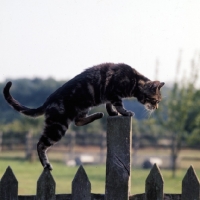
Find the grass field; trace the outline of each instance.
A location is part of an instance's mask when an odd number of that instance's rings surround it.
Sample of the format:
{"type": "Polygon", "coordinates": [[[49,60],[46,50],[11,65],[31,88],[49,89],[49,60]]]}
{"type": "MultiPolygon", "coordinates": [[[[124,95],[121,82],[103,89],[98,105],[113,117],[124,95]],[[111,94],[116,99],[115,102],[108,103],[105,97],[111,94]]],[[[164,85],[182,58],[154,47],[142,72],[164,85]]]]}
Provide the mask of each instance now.
{"type": "MultiPolygon", "coordinates": [[[[24,156],[23,152],[16,152],[8,152],[0,153],[0,177],[2,177],[7,167],[10,166],[12,169],[17,179],[19,184],[18,186],[20,195],[27,195],[36,193],[36,187],[37,181],[43,169],[38,161],[33,162],[31,163],[24,160],[24,156]]],[[[58,159],[63,156],[55,153],[50,156],[57,159],[51,159],[54,169],[52,172],[52,174],[56,183],[56,194],[71,193],[71,183],[78,168],[76,167],[68,167],[63,163],[62,159],[58,159]]],[[[184,160],[184,168],[177,170],[177,175],[175,179],[172,178],[172,174],[170,170],[161,170],[165,182],[164,185],[164,193],[181,193],[181,188],[182,180],[186,172],[188,167],[194,162],[197,175],[200,176],[199,162],[192,158],[188,161],[184,160]]],[[[92,186],[92,193],[105,193],[105,165],[97,166],[93,165],[91,166],[84,166],[86,172],[88,176],[92,186]]],[[[136,169],[132,169],[131,180],[131,193],[134,194],[143,193],[145,189],[145,180],[149,173],[149,170],[136,169]]],[[[192,155],[197,155],[197,152],[187,152],[183,152],[182,155],[192,157],[192,155]]]]}

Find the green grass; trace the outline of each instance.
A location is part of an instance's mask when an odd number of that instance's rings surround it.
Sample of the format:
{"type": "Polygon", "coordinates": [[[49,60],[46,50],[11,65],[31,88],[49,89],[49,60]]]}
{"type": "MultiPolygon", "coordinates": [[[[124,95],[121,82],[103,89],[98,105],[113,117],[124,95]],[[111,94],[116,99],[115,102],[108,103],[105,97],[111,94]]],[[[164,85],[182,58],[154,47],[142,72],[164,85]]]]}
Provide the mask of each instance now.
{"type": "MultiPolygon", "coordinates": [[[[0,153],[0,177],[2,177],[7,167],[10,166],[12,169],[18,181],[19,195],[25,195],[36,194],[36,189],[37,181],[39,177],[43,170],[39,161],[31,162],[33,163],[28,162],[23,159],[24,156],[23,153],[15,152],[9,152],[7,153],[0,153]]],[[[54,169],[52,172],[53,177],[56,183],[56,193],[59,194],[67,193],[71,193],[71,183],[78,168],[76,167],[68,167],[61,161],[62,159],[59,160],[51,159],[55,161],[52,162],[54,169]]],[[[105,193],[105,164],[100,166],[83,166],[88,176],[92,186],[92,193],[105,193]]],[[[170,170],[161,170],[164,180],[164,193],[181,193],[181,188],[182,180],[187,170],[188,169],[180,169],[177,171],[177,175],[175,179],[172,178],[172,174],[170,170]]],[[[149,170],[136,169],[132,169],[131,184],[131,193],[133,194],[144,193],[145,187],[145,181],[149,173],[149,170]]],[[[196,169],[197,176],[200,176],[200,169],[196,169]]],[[[56,156],[56,154],[51,157],[58,158],[63,156],[61,155],[56,156]]]]}

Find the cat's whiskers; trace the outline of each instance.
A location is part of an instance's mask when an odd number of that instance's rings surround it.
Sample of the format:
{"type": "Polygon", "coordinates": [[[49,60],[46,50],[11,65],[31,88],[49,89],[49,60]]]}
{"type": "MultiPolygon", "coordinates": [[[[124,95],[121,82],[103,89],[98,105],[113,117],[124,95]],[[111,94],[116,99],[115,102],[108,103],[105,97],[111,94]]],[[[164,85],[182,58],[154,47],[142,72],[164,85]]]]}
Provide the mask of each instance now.
{"type": "Polygon", "coordinates": [[[143,110],[141,118],[142,117],[143,118],[147,118],[148,114],[148,111],[144,106],[142,112],[143,110]]]}
{"type": "Polygon", "coordinates": [[[152,114],[151,110],[148,110],[148,120],[151,116],[151,112],[152,114]]]}
{"type": "Polygon", "coordinates": [[[146,112],[146,117],[147,115],[148,119],[150,118],[155,109],[149,109],[148,106],[146,106],[144,107],[146,112]]]}
{"type": "Polygon", "coordinates": [[[162,96],[162,101],[164,98],[164,100],[168,97],[166,96],[162,96]]]}
{"type": "Polygon", "coordinates": [[[148,108],[144,107],[144,115],[142,115],[146,118],[149,118],[149,116],[150,112],[149,114],[150,110],[148,108]]]}
{"type": "Polygon", "coordinates": [[[152,110],[150,110],[149,114],[149,118],[150,118],[154,111],[154,109],[152,110]]]}

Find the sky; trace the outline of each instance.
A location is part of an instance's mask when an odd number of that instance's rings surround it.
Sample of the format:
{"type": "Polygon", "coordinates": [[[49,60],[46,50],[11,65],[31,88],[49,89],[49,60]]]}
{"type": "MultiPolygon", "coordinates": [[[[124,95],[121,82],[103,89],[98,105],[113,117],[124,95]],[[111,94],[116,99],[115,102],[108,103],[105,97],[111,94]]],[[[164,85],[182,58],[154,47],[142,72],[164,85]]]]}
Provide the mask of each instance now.
{"type": "Polygon", "coordinates": [[[150,79],[158,79],[165,82],[174,81],[176,76],[180,76],[188,71],[191,65],[191,59],[200,59],[200,0],[194,0],[118,0],[27,0],[0,0],[0,82],[7,79],[26,78],[33,78],[37,77],[44,78],[52,77],[58,80],[67,80],[73,77],[87,68],[104,62],[125,63],[131,66],[150,79]],[[181,70],[177,73],[176,67],[177,61],[181,55],[181,70]]]}

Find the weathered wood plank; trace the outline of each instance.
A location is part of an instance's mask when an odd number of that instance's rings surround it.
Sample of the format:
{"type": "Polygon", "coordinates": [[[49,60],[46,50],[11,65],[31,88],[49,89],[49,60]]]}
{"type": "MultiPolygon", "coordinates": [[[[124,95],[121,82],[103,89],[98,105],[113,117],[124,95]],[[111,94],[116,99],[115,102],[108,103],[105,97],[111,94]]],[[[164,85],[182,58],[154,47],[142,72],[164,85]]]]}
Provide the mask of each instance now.
{"type": "Polygon", "coordinates": [[[27,196],[23,195],[19,195],[18,198],[18,200],[36,200],[36,195],[25,195],[27,196]]]}
{"type": "MultiPolygon", "coordinates": [[[[164,200],[181,200],[181,194],[164,194],[164,200]]],[[[56,196],[56,200],[71,200],[71,196],[73,195],[70,194],[57,194],[56,196]]],[[[129,196],[129,200],[145,200],[145,193],[141,194],[137,194],[129,196]]],[[[27,196],[23,195],[19,195],[18,198],[18,200],[36,200],[36,195],[29,195],[27,196]]],[[[103,200],[105,199],[105,195],[103,194],[93,194],[92,192],[91,196],[91,200],[103,200]]]]}
{"type": "Polygon", "coordinates": [[[56,200],[71,200],[71,194],[57,194],[56,196],[56,200]]]}
{"type": "Polygon", "coordinates": [[[81,166],[80,166],[72,182],[72,200],[90,200],[91,198],[91,184],[83,167],[81,166]]]}
{"type": "MultiPolygon", "coordinates": [[[[164,200],[181,200],[181,194],[164,194],[164,200]]],[[[145,193],[143,194],[139,194],[133,195],[129,197],[129,200],[145,200],[145,193]]]]}
{"type": "Polygon", "coordinates": [[[18,182],[10,167],[8,167],[5,172],[1,180],[0,185],[0,200],[17,200],[18,198],[18,182]]]}
{"type": "Polygon", "coordinates": [[[129,196],[129,200],[145,200],[145,193],[143,194],[137,194],[129,196]]]}
{"type": "MultiPolygon", "coordinates": [[[[72,195],[70,194],[56,194],[56,200],[72,200],[72,195]]],[[[18,200],[36,200],[36,195],[19,195],[18,198],[18,200]]],[[[103,194],[97,194],[91,193],[91,200],[104,200],[105,195],[103,194]]]]}
{"type": "Polygon", "coordinates": [[[91,200],[104,200],[105,199],[105,195],[103,194],[93,194],[92,192],[91,196],[91,200]]]}
{"type": "Polygon", "coordinates": [[[197,176],[193,167],[191,166],[187,171],[187,172],[184,178],[183,177],[182,186],[182,200],[199,200],[200,198],[200,184],[197,176]]]}
{"type": "Polygon", "coordinates": [[[42,173],[37,182],[37,200],[56,200],[55,191],[55,182],[49,170],[48,169],[44,169],[42,173]]]}
{"type": "Polygon", "coordinates": [[[130,193],[130,174],[131,156],[132,130],[131,117],[117,116],[113,117],[108,117],[107,124],[107,149],[106,172],[106,189],[105,200],[127,200],[130,193]]]}
{"type": "Polygon", "coordinates": [[[164,200],[181,200],[181,194],[164,194],[164,200]]]}
{"type": "MultiPolygon", "coordinates": [[[[181,200],[181,194],[164,194],[164,200],[181,200]]],[[[129,196],[129,200],[145,200],[145,193],[141,194],[137,194],[129,196]]],[[[71,194],[56,194],[56,200],[71,200],[71,194]]],[[[30,195],[24,196],[26,195],[19,195],[18,198],[18,200],[36,200],[36,195],[30,195]]],[[[91,193],[91,200],[103,200],[105,199],[105,195],[103,194],[95,194],[91,193]]]]}
{"type": "Polygon", "coordinates": [[[145,191],[145,200],[163,200],[164,195],[163,192],[163,186],[164,182],[162,176],[158,167],[155,163],[151,170],[149,175],[148,176],[146,180],[145,191]]]}

